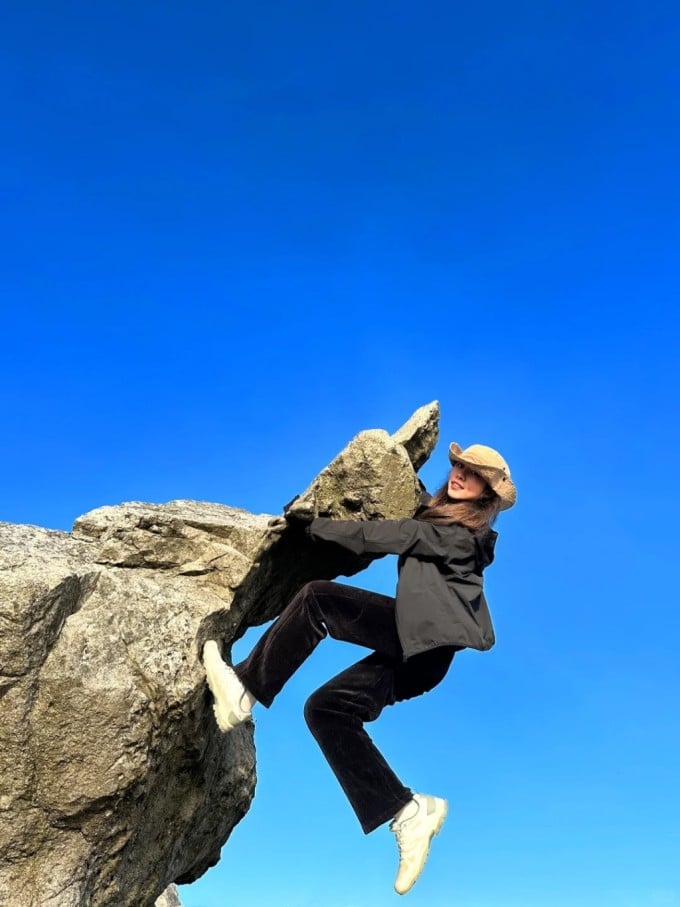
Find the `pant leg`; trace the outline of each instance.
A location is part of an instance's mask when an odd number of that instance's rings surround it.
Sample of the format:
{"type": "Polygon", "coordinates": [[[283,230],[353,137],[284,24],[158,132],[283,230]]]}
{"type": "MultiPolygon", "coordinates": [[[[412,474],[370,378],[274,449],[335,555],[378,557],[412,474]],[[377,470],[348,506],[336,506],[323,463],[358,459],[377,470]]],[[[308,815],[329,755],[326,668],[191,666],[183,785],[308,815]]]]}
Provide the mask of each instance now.
{"type": "Polygon", "coordinates": [[[397,658],[401,658],[401,648],[396,628],[393,598],[353,587],[326,581],[314,581],[304,586],[259,641],[246,659],[235,666],[236,672],[249,692],[261,703],[268,707],[289,679],[327,634],[338,640],[355,643],[397,658]]]}
{"type": "Polygon", "coordinates": [[[311,695],[305,706],[305,719],[355,812],[364,832],[368,833],[393,817],[412,798],[413,792],[403,785],[363,728],[363,723],[377,719],[384,707],[426,692],[443,679],[456,651],[456,647],[443,647],[416,655],[404,663],[400,657],[374,653],[339,674],[311,695]]]}

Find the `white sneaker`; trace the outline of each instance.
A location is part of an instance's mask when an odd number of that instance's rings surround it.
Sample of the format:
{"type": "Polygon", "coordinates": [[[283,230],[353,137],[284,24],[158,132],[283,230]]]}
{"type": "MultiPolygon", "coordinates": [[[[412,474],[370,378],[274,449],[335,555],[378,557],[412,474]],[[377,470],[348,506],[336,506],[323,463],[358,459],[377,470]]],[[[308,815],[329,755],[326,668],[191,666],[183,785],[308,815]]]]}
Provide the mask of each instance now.
{"type": "Polygon", "coordinates": [[[221,657],[218,646],[215,640],[208,640],[204,645],[202,658],[208,685],[215,699],[213,709],[217,723],[221,731],[225,733],[251,717],[251,711],[244,702],[247,692],[233,668],[226,664],[221,657]]]}
{"type": "Polygon", "coordinates": [[[399,867],[394,887],[397,894],[405,894],[411,889],[419,877],[425,865],[433,836],[441,830],[447,814],[447,800],[428,795],[415,794],[413,800],[417,805],[417,810],[412,817],[399,821],[395,818],[389,827],[396,835],[399,852],[399,867]]]}

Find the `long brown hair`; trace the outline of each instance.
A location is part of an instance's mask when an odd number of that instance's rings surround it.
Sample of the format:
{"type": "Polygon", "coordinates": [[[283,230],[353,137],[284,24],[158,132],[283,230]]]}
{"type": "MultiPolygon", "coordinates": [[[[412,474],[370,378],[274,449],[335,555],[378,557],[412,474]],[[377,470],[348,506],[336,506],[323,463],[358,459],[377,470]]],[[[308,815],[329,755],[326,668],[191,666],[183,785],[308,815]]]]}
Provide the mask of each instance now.
{"type": "Polygon", "coordinates": [[[461,523],[473,531],[477,531],[493,525],[501,508],[501,500],[487,482],[479,498],[462,501],[453,501],[448,495],[448,477],[446,482],[438,489],[424,508],[416,514],[415,518],[444,524],[453,523],[461,523]]]}

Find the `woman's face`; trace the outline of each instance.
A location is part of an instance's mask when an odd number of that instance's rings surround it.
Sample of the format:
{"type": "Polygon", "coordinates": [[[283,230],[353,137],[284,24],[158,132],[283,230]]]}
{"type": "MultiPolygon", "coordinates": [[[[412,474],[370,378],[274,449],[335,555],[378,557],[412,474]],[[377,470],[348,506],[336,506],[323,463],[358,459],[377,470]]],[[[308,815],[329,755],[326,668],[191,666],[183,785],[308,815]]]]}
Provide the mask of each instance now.
{"type": "Polygon", "coordinates": [[[481,495],[485,488],[487,483],[482,477],[464,464],[458,462],[454,464],[449,477],[447,493],[450,499],[459,501],[476,499],[481,495]]]}

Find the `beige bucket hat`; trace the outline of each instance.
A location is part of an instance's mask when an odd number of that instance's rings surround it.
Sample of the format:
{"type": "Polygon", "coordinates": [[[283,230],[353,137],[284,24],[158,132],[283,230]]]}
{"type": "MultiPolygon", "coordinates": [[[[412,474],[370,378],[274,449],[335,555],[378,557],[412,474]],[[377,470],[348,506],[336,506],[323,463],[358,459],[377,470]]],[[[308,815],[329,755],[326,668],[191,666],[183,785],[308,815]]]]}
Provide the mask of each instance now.
{"type": "Polygon", "coordinates": [[[469,467],[487,481],[491,487],[501,499],[501,510],[508,509],[515,504],[517,496],[517,490],[511,478],[509,466],[502,456],[494,449],[484,445],[474,444],[464,450],[454,441],[449,448],[449,458],[452,464],[459,462],[469,467]]]}

